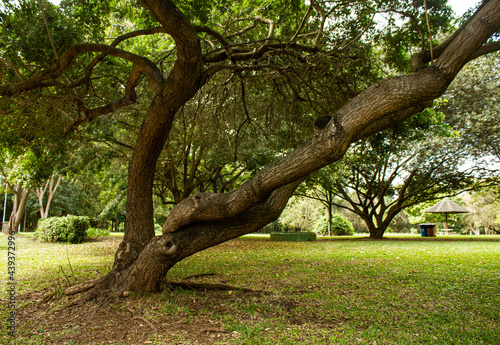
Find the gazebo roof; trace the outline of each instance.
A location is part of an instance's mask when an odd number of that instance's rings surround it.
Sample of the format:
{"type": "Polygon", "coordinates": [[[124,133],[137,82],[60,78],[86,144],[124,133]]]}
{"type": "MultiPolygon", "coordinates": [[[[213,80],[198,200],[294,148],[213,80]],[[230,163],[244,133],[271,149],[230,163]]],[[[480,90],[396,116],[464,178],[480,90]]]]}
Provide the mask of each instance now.
{"type": "Polygon", "coordinates": [[[467,213],[471,212],[467,210],[461,206],[449,199],[445,198],[437,203],[433,206],[424,212],[428,213],[467,213]]]}

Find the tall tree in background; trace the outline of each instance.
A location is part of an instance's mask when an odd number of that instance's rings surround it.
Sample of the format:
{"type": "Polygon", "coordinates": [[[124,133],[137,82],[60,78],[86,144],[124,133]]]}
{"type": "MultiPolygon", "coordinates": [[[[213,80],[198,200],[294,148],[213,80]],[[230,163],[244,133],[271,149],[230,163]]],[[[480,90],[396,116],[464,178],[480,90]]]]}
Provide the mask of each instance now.
{"type": "Polygon", "coordinates": [[[487,167],[476,164],[472,166],[469,162],[472,156],[468,148],[452,129],[443,123],[444,115],[430,108],[394,128],[375,134],[364,140],[353,144],[343,160],[337,163],[336,175],[330,178],[329,188],[337,198],[333,201],[334,206],[348,210],[359,216],[365,223],[372,238],[382,238],[389,225],[401,211],[419,203],[457,194],[467,190],[477,189],[491,183],[483,178],[493,173],[487,167]]]}
{"type": "Polygon", "coordinates": [[[42,153],[38,155],[29,149],[21,151],[16,149],[12,150],[0,149],[0,172],[9,192],[13,194],[14,198],[12,211],[9,217],[9,231],[17,232],[25,211],[26,205],[31,191],[39,185],[46,177],[48,165],[46,161],[46,157],[42,153]]]}
{"type": "Polygon", "coordinates": [[[342,158],[351,143],[396,125],[432,104],[432,100],[440,96],[463,66],[472,59],[498,49],[498,43],[486,43],[500,27],[500,0],[484,1],[472,18],[431,51],[426,49],[428,40],[423,30],[415,30],[421,37],[421,52],[412,57],[413,73],[381,80],[355,95],[337,110],[315,120],[313,138],[279,160],[261,169],[249,180],[233,191],[225,193],[197,193],[183,200],[170,213],[163,226],[163,236],[154,236],[152,197],[156,162],[167,140],[176,114],[200,89],[210,77],[221,71],[267,71],[272,74],[280,74],[297,65],[313,71],[317,68],[328,68],[332,79],[342,70],[344,61],[356,59],[352,49],[361,38],[365,39],[366,28],[374,29],[373,14],[379,11],[396,11],[415,19],[418,28],[426,26],[419,18],[424,11],[422,7],[396,1],[379,3],[329,1],[307,5],[299,1],[266,3],[259,16],[237,18],[212,16],[210,11],[229,4],[198,3],[196,7],[189,2],[180,3],[181,9],[170,0],[141,0],[140,2],[151,15],[144,23],[159,23],[159,27],[146,27],[119,37],[110,44],[94,43],[62,44],[55,50],[56,62],[38,65],[43,67],[35,70],[14,60],[15,53],[4,59],[8,72],[0,88],[0,94],[4,100],[31,96],[64,98],[68,111],[64,112],[65,126],[61,127],[63,134],[75,131],[81,125],[138,102],[138,85],[145,79],[150,86],[140,95],[150,94],[148,111],[143,119],[129,166],[125,236],[117,251],[112,271],[95,286],[94,293],[111,287],[118,296],[128,295],[130,291],[157,291],[168,270],[178,261],[199,251],[255,230],[277,218],[296,187],[308,174],[342,158]],[[122,42],[141,42],[141,38],[165,36],[171,51],[145,56],[145,49],[133,51],[133,46],[122,42]],[[114,63],[129,74],[105,85],[97,78],[103,70],[110,76],[109,69],[114,63]],[[99,87],[108,90],[103,98],[93,97],[99,87]],[[224,25],[216,26],[215,19],[224,21],[224,25]],[[332,58],[337,59],[338,64],[330,65],[332,58]]]}
{"type": "Polygon", "coordinates": [[[463,207],[470,211],[470,213],[465,214],[460,217],[462,224],[466,224],[470,230],[470,233],[480,234],[480,230],[484,230],[485,235],[491,235],[496,233],[500,233],[498,229],[498,219],[500,215],[500,201],[498,198],[498,190],[495,188],[488,188],[481,191],[473,193],[467,193],[460,196],[460,200],[463,207]]]}

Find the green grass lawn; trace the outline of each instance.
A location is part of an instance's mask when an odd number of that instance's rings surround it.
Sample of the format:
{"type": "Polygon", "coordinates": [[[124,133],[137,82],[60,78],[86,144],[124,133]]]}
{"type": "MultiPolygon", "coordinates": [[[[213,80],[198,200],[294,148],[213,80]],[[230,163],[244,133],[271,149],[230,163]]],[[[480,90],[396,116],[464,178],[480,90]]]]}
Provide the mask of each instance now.
{"type": "MultiPolygon", "coordinates": [[[[260,291],[249,293],[234,291],[195,291],[175,290],[153,295],[132,297],[144,311],[144,317],[157,326],[157,332],[139,343],[168,344],[377,344],[500,344],[500,236],[442,236],[435,239],[416,236],[389,235],[387,240],[375,241],[359,238],[322,239],[315,242],[270,242],[267,237],[250,235],[199,253],[177,264],[170,272],[169,280],[180,281],[189,276],[204,273],[213,274],[190,280],[200,282],[224,283],[260,291]],[[182,320],[184,328],[206,323],[219,327],[221,338],[212,338],[188,328],[174,332],[171,320],[182,320]]],[[[69,280],[71,284],[102,275],[109,269],[120,237],[110,236],[107,240],[88,242],[78,245],[42,244],[20,235],[16,241],[18,257],[16,275],[20,295],[38,291],[61,290],[69,280]]],[[[27,343],[32,336],[20,325],[20,337],[27,343]]],[[[6,255],[2,254],[1,271],[6,272],[6,255]]],[[[136,344],[125,337],[115,344],[136,344]]],[[[0,246],[5,254],[6,236],[0,246]]],[[[57,338],[49,338],[46,343],[56,342],[57,338]]],[[[30,306],[29,301],[19,307],[30,306]]]]}

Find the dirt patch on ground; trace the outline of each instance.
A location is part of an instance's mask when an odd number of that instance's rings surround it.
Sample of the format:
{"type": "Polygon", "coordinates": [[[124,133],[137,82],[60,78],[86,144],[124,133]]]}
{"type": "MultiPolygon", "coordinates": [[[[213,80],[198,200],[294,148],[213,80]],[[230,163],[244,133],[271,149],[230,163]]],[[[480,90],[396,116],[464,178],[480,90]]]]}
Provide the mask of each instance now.
{"type": "MultiPolygon", "coordinates": [[[[43,303],[44,293],[21,296],[20,301],[24,306],[18,309],[17,317],[20,322],[18,327],[23,339],[48,344],[104,344],[108,343],[129,344],[183,344],[187,343],[200,344],[209,344],[226,339],[238,337],[238,334],[227,331],[223,328],[220,319],[209,318],[204,312],[197,316],[197,310],[206,310],[206,306],[199,304],[194,297],[192,304],[182,306],[187,312],[174,310],[171,314],[159,303],[158,298],[152,297],[137,296],[105,303],[97,301],[72,304],[75,298],[64,298],[43,303]]],[[[212,293],[216,303],[218,293],[212,293]]]]}
{"type": "MultiPolygon", "coordinates": [[[[290,297],[264,292],[224,291],[194,291],[176,290],[148,296],[132,296],[125,299],[117,299],[105,303],[96,301],[77,303],[75,297],[64,297],[47,300],[49,295],[44,293],[33,293],[19,297],[20,305],[17,312],[18,326],[18,344],[209,344],[222,344],[237,343],[246,335],[226,325],[230,324],[241,325],[246,323],[250,329],[255,324],[264,325],[267,319],[275,319],[285,315],[289,325],[298,325],[314,322],[313,318],[299,311],[305,304],[290,297]]],[[[262,332],[266,332],[265,327],[260,326],[262,332]]]]}

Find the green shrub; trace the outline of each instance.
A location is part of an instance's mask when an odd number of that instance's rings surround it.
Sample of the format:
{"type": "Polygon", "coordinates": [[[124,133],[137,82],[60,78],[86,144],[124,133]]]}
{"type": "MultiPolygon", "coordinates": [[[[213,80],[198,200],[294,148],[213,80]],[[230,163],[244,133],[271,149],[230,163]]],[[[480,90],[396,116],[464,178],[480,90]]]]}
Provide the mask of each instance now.
{"type": "Polygon", "coordinates": [[[162,235],[162,226],[158,224],[155,221],[154,227],[155,231],[155,235],[162,235]]]}
{"type": "Polygon", "coordinates": [[[86,237],[93,238],[101,237],[105,237],[110,235],[110,233],[108,230],[104,229],[96,228],[92,227],[86,230],[86,237]]]}
{"type": "Polygon", "coordinates": [[[280,220],[276,220],[266,225],[257,231],[255,233],[268,234],[275,232],[300,232],[301,230],[300,228],[293,226],[288,225],[290,224],[283,224],[280,220]]]}
{"type": "Polygon", "coordinates": [[[82,242],[86,235],[86,232],[90,225],[89,217],[75,216],[69,215],[64,217],[53,217],[42,219],[38,222],[36,233],[38,239],[43,242],[65,242],[74,244],[82,242]]]}
{"type": "MultiPolygon", "coordinates": [[[[351,222],[339,214],[332,214],[332,235],[341,236],[352,236],[354,233],[354,228],[351,222]]],[[[328,217],[323,215],[316,223],[313,231],[321,235],[328,235],[328,217]]]]}

